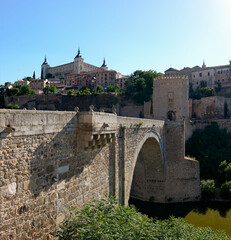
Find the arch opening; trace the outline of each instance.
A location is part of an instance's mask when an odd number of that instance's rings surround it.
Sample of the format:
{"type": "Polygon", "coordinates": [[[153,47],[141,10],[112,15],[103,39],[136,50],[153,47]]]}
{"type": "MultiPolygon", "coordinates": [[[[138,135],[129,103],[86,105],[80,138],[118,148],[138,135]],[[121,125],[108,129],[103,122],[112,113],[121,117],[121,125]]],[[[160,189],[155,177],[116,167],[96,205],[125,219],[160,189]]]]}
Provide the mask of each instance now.
{"type": "Polygon", "coordinates": [[[144,143],[139,152],[135,165],[133,176],[130,193],[130,198],[144,201],[148,201],[163,202],[165,199],[164,193],[165,183],[164,165],[161,151],[160,146],[158,142],[155,138],[148,138],[144,143]]]}
{"type": "Polygon", "coordinates": [[[175,121],[176,119],[176,113],[173,111],[168,111],[167,115],[167,119],[170,121],[175,121]]]}

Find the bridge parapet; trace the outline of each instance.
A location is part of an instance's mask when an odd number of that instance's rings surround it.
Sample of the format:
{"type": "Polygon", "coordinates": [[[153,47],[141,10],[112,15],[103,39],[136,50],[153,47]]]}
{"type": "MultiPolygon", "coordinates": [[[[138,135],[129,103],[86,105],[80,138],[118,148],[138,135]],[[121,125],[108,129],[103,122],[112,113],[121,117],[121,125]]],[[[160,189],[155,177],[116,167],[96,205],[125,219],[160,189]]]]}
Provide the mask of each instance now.
{"type": "Polygon", "coordinates": [[[92,149],[93,150],[95,148],[99,148],[106,145],[107,143],[112,142],[112,140],[115,136],[116,131],[118,126],[117,121],[117,115],[115,114],[104,113],[98,112],[91,111],[87,112],[79,112],[78,115],[78,132],[77,137],[81,139],[82,139],[79,143],[78,147],[79,151],[92,149]]]}

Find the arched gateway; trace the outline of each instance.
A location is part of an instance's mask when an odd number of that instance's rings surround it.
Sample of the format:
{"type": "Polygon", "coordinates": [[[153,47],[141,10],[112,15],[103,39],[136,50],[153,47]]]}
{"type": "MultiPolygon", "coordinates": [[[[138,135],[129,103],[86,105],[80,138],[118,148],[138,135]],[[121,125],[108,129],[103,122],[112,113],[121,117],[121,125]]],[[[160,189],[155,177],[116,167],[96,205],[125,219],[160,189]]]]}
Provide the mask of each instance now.
{"type": "Polygon", "coordinates": [[[162,148],[160,144],[160,141],[157,135],[152,132],[149,132],[140,143],[134,156],[135,160],[135,164],[133,172],[133,177],[130,190],[130,197],[141,200],[146,201],[153,200],[160,201],[164,201],[164,182],[165,178],[164,167],[164,161],[162,148]]]}

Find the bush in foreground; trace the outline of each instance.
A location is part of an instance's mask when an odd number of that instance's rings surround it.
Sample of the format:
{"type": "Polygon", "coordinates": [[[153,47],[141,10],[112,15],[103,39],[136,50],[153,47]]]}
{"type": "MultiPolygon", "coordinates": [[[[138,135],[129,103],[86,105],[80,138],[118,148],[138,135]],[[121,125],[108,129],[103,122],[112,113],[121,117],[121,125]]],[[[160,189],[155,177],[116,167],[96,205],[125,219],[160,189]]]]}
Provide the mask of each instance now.
{"type": "Polygon", "coordinates": [[[78,210],[73,208],[70,212],[68,217],[63,221],[57,233],[58,240],[87,239],[96,240],[100,239],[105,240],[123,239],[130,240],[150,239],[154,240],[156,239],[160,240],[164,239],[173,240],[179,239],[180,240],[187,239],[194,240],[192,239],[203,240],[205,239],[210,240],[228,240],[229,238],[223,232],[217,231],[213,231],[209,228],[196,228],[188,224],[182,219],[171,217],[167,220],[154,220],[147,217],[147,216],[140,213],[133,207],[127,207],[119,206],[113,198],[99,200],[95,200],[87,204],[82,208],[78,210]]]}

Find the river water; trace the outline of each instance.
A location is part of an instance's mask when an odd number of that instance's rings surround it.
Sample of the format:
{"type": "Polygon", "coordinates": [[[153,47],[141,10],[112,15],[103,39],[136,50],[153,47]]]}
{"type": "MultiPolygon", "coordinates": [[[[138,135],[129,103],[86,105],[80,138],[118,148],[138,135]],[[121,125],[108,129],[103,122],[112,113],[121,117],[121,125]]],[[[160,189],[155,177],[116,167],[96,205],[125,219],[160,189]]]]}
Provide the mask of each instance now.
{"type": "Polygon", "coordinates": [[[161,219],[165,219],[171,216],[179,217],[183,218],[190,224],[192,224],[197,227],[210,227],[215,230],[224,230],[227,235],[231,236],[231,203],[215,202],[217,203],[201,203],[203,202],[195,203],[187,203],[165,204],[159,204],[139,201],[137,200],[131,199],[129,203],[135,205],[138,210],[143,213],[151,217],[161,219]]]}

